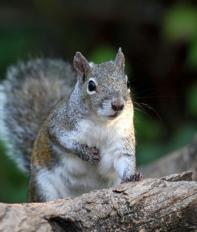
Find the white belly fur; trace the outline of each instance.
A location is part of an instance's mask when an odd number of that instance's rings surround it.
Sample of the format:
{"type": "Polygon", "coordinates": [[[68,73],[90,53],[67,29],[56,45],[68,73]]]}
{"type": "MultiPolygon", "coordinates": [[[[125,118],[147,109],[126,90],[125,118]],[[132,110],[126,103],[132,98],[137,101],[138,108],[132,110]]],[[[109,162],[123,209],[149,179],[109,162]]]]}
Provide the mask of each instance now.
{"type": "Polygon", "coordinates": [[[125,117],[125,115],[123,115],[118,118],[116,122],[112,121],[107,124],[99,123],[92,120],[81,120],[79,124],[79,129],[80,133],[76,133],[74,136],[76,141],[82,144],[86,144],[90,147],[97,147],[100,153],[101,159],[98,166],[93,166],[87,162],[83,161],[74,154],[62,154],[62,164],[56,168],[52,171],[45,170],[40,173],[38,182],[43,183],[43,179],[45,179],[45,183],[49,186],[46,188],[52,189],[58,189],[58,193],[54,190],[54,194],[47,196],[48,200],[52,200],[57,198],[61,198],[67,196],[76,196],[89,191],[96,189],[112,186],[121,182],[114,169],[114,160],[119,156],[119,152],[117,152],[121,150],[121,138],[126,135],[132,126],[132,118],[125,117]]]}
{"type": "Polygon", "coordinates": [[[77,185],[83,182],[82,178],[84,175],[84,184],[87,185],[94,186],[94,188],[98,188],[104,184],[106,187],[111,186],[115,184],[120,182],[119,178],[116,173],[114,169],[114,160],[120,155],[119,151],[122,150],[121,145],[121,139],[126,136],[132,128],[132,120],[131,115],[125,114],[124,113],[115,121],[109,121],[108,124],[100,122],[96,120],[81,120],[79,124],[79,129],[80,133],[76,135],[76,141],[82,144],[86,144],[90,147],[95,147],[99,149],[99,153],[101,157],[101,161],[100,161],[98,166],[93,166],[90,164],[81,160],[74,155],[67,161],[67,165],[66,170],[73,176],[80,176],[80,183],[77,183],[77,185]]]}

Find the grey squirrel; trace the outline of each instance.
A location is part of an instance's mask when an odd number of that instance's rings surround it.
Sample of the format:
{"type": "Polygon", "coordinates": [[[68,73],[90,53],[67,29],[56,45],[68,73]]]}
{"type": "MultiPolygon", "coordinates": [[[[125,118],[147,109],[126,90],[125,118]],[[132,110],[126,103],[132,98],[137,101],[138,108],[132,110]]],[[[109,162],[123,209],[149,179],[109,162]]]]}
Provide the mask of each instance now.
{"type": "Polygon", "coordinates": [[[42,59],[31,60],[25,63],[21,63],[8,70],[7,77],[0,86],[1,110],[1,137],[6,141],[9,153],[21,168],[30,174],[29,194],[31,202],[42,202],[67,197],[74,197],[86,192],[96,189],[113,186],[126,181],[138,180],[140,175],[136,173],[135,146],[135,138],[133,120],[133,104],[127,84],[128,80],[124,70],[125,66],[125,58],[120,48],[114,61],[110,61],[99,64],[89,63],[85,57],[79,52],[75,54],[73,62],[75,72],[70,65],[60,60],[42,59]]]}

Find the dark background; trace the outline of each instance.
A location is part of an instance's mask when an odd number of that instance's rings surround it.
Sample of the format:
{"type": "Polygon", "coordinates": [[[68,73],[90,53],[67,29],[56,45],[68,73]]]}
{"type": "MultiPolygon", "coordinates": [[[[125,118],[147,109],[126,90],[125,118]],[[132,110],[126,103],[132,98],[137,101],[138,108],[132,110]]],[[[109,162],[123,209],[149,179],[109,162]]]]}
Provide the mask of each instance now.
{"type": "MultiPolygon", "coordinates": [[[[75,52],[79,50],[90,60],[97,62],[113,59],[119,46],[121,46],[126,57],[126,66],[135,103],[135,121],[137,141],[137,159],[138,165],[150,162],[162,156],[191,142],[197,130],[197,23],[197,12],[196,1],[138,0],[123,1],[117,0],[100,1],[70,0],[35,0],[7,1],[1,0],[0,7],[0,75],[3,80],[5,76],[6,68],[18,60],[24,60],[35,57],[60,57],[71,62],[75,52]]],[[[0,157],[0,201],[7,202],[20,202],[26,200],[27,184],[27,178],[15,168],[15,164],[5,156],[4,146],[2,143],[0,157]]]]}

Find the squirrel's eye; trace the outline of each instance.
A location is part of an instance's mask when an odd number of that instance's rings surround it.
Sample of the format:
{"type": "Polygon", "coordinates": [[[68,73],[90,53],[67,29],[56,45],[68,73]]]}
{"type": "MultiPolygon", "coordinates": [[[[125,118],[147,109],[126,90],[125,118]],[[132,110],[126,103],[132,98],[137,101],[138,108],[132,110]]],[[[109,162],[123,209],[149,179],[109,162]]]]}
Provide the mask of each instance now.
{"type": "Polygon", "coordinates": [[[92,92],[95,91],[96,91],[96,85],[94,81],[92,80],[91,79],[88,83],[88,91],[92,92]]]}

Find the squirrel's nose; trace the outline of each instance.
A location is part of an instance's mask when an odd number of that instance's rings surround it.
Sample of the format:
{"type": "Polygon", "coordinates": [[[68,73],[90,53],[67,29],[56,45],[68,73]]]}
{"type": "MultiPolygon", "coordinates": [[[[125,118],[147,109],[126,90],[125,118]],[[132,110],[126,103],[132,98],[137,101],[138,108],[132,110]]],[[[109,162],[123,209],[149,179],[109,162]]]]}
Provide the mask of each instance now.
{"type": "Polygon", "coordinates": [[[118,111],[122,111],[124,107],[124,103],[123,103],[119,101],[113,101],[111,104],[112,109],[117,112],[118,111]]]}

